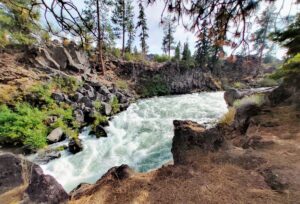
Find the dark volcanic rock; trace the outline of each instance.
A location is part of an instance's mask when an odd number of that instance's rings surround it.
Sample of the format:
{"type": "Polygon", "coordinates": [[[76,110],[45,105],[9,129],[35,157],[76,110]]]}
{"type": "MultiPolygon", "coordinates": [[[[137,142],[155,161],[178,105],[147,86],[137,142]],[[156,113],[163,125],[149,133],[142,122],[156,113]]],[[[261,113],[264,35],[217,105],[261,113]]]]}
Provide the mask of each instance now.
{"type": "Polygon", "coordinates": [[[31,170],[32,173],[29,185],[26,191],[30,200],[29,204],[30,202],[36,203],[52,203],[54,204],[59,203],[63,203],[67,201],[69,197],[68,195],[63,188],[52,176],[43,174],[43,173],[42,169],[38,166],[36,165],[35,164],[31,170]]]}
{"type": "Polygon", "coordinates": [[[205,152],[215,151],[222,147],[224,140],[223,136],[217,128],[207,129],[207,130],[201,125],[195,122],[189,121],[180,121],[176,120],[173,122],[175,130],[175,134],[173,138],[172,149],[171,149],[173,156],[174,164],[182,164],[186,163],[186,151],[194,149],[199,150],[205,152]]]}
{"type": "Polygon", "coordinates": [[[23,184],[25,181],[23,177],[23,173],[24,167],[21,159],[14,155],[12,154],[6,153],[4,154],[0,154],[0,194],[1,194],[14,188],[23,184]]]}
{"type": "Polygon", "coordinates": [[[83,146],[80,139],[76,139],[72,138],[69,143],[68,146],[69,151],[74,154],[75,154],[83,150],[83,146]]]}
{"type": "Polygon", "coordinates": [[[57,102],[63,102],[65,98],[64,95],[65,94],[59,93],[52,93],[51,97],[57,102]]]}
{"type": "Polygon", "coordinates": [[[0,153],[0,194],[6,193],[8,191],[13,189],[18,188],[19,193],[18,197],[24,199],[19,203],[47,203],[51,204],[62,203],[66,203],[68,199],[68,195],[63,188],[52,176],[43,174],[42,170],[39,166],[28,161],[23,158],[10,153],[0,153]],[[20,190],[20,187],[24,187],[24,190],[20,190]]]}
{"type": "Polygon", "coordinates": [[[253,103],[248,103],[250,104],[245,104],[238,108],[237,108],[234,121],[234,127],[240,131],[243,135],[246,132],[249,126],[251,117],[252,117],[258,114],[260,110],[260,109],[257,104],[253,103]]]}
{"type": "Polygon", "coordinates": [[[97,138],[103,137],[107,137],[107,134],[103,126],[99,125],[97,125],[94,130],[94,131],[91,132],[91,134],[95,134],[97,138]]]}

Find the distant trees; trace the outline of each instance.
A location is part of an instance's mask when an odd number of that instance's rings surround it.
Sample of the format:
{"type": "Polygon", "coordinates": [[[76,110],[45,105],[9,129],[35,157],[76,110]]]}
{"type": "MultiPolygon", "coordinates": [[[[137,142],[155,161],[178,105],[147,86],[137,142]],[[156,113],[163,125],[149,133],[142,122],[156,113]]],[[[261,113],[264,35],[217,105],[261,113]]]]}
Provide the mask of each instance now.
{"type": "Polygon", "coordinates": [[[36,41],[37,35],[39,31],[39,25],[40,13],[38,8],[33,8],[30,14],[28,11],[31,7],[31,0],[16,0],[12,1],[6,0],[2,0],[0,3],[0,47],[9,44],[7,43],[26,44],[31,44],[36,41]]]}
{"type": "Polygon", "coordinates": [[[179,41],[175,49],[175,54],[174,59],[178,61],[182,60],[181,59],[181,42],[179,41]]]}
{"type": "Polygon", "coordinates": [[[141,30],[139,35],[140,39],[140,45],[142,50],[142,54],[145,55],[147,54],[148,46],[146,41],[149,37],[148,33],[148,29],[147,25],[146,18],[143,5],[141,0],[139,3],[139,13],[138,20],[136,28],[140,28],[141,30]]]}
{"type": "Polygon", "coordinates": [[[164,33],[164,35],[162,45],[162,49],[167,55],[168,53],[169,59],[171,55],[171,49],[172,51],[175,47],[174,34],[176,30],[176,26],[175,28],[174,23],[170,16],[169,16],[165,18],[164,18],[162,22],[164,33]]]}
{"type": "Polygon", "coordinates": [[[275,12],[275,7],[273,6],[264,11],[260,17],[259,17],[257,22],[260,27],[254,34],[255,38],[254,39],[254,49],[257,50],[257,55],[259,58],[260,62],[262,62],[262,59],[264,55],[264,52],[266,49],[269,50],[273,47],[270,44],[269,37],[270,33],[274,31],[274,30],[276,19],[277,14],[275,12]]]}
{"type": "Polygon", "coordinates": [[[190,48],[189,50],[189,46],[188,42],[185,42],[183,48],[182,56],[182,60],[185,61],[189,62],[192,58],[190,48]]]}
{"type": "Polygon", "coordinates": [[[131,0],[116,0],[115,5],[115,7],[113,11],[112,21],[115,25],[114,29],[115,33],[118,38],[122,38],[122,57],[124,57],[125,51],[125,46],[126,34],[128,31],[128,36],[127,47],[131,50],[134,37],[135,33],[135,28],[133,22],[133,16],[134,18],[132,2],[131,0]]]}
{"type": "Polygon", "coordinates": [[[204,25],[203,32],[199,33],[198,36],[196,43],[195,59],[197,63],[200,67],[207,67],[209,63],[211,63],[213,52],[213,45],[209,35],[208,30],[205,26],[205,22],[204,25]]]}

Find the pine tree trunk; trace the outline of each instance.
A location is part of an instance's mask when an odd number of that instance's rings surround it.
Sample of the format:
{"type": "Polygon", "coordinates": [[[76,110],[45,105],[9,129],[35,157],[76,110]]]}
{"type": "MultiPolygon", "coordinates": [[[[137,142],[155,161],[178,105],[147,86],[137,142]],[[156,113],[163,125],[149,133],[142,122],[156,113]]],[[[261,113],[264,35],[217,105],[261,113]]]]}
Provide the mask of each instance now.
{"type": "Polygon", "coordinates": [[[125,0],[123,0],[123,26],[122,31],[123,29],[122,40],[122,56],[124,59],[125,49],[125,0]]]}
{"type": "Polygon", "coordinates": [[[97,26],[98,34],[97,39],[98,37],[97,41],[98,45],[98,63],[101,71],[104,76],[105,68],[104,62],[103,58],[102,47],[101,28],[100,23],[101,18],[100,20],[100,15],[99,0],[96,0],[97,6],[97,26]]]}

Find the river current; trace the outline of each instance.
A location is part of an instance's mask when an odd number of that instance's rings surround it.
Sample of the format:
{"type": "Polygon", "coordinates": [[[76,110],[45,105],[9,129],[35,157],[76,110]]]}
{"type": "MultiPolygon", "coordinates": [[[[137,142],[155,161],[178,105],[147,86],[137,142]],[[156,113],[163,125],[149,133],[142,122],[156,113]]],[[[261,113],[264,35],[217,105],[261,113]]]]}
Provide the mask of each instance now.
{"type": "Polygon", "coordinates": [[[127,164],[139,172],[145,172],[159,167],[168,162],[172,161],[171,147],[173,135],[173,119],[186,120],[192,120],[210,126],[214,124],[227,110],[227,106],[223,98],[223,92],[204,92],[192,94],[152,98],[140,100],[130,106],[127,110],[116,115],[109,121],[109,126],[105,128],[109,137],[99,139],[89,134],[89,128],[85,128],[79,137],[83,140],[84,150],[74,155],[63,150],[61,158],[53,160],[46,164],[41,166],[46,174],[50,174],[56,178],[68,192],[81,183],[93,183],[97,180],[112,167],[123,164],[127,164]]]}

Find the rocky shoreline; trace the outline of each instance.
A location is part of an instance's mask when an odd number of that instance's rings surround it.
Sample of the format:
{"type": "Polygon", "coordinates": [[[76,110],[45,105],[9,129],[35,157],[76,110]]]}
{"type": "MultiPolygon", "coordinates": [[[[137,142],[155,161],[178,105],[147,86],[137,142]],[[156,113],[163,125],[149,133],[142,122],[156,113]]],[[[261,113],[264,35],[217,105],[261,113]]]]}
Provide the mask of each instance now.
{"type": "MultiPolygon", "coordinates": [[[[262,189],[268,193],[273,193],[271,189],[283,192],[291,186],[292,197],[293,201],[297,199],[297,188],[300,182],[295,184],[287,181],[286,177],[282,178],[276,177],[278,168],[264,165],[271,159],[264,157],[265,152],[259,153],[247,150],[268,148],[276,143],[271,139],[255,134],[254,129],[258,127],[274,127],[279,125],[273,121],[268,123],[260,121],[257,117],[273,113],[272,106],[276,112],[282,104],[290,106],[299,104],[299,87],[296,78],[273,90],[271,89],[262,93],[267,95],[268,100],[263,106],[251,103],[240,107],[236,110],[234,121],[231,125],[219,125],[207,130],[203,126],[191,121],[174,121],[174,135],[172,149],[174,165],[168,165],[149,173],[143,174],[136,173],[126,165],[112,168],[100,179],[94,184],[81,184],[68,195],[54,178],[43,174],[41,168],[21,157],[8,153],[0,153],[0,178],[7,179],[1,186],[0,201],[21,201],[25,203],[82,203],[89,196],[94,204],[100,201],[96,199],[100,195],[103,202],[116,203],[115,196],[119,201],[129,202],[131,197],[138,197],[139,190],[145,190],[152,193],[151,202],[176,202],[176,195],[173,199],[164,197],[172,192],[159,191],[161,185],[166,187],[165,181],[183,182],[184,178],[193,183],[215,183],[211,180],[203,180],[201,173],[209,177],[213,175],[209,171],[201,169],[203,165],[219,171],[220,165],[227,164],[234,165],[235,170],[240,171],[242,177],[250,183],[252,189],[262,189]],[[124,192],[130,192],[129,198],[122,197],[124,192]],[[257,179],[258,183],[251,183],[253,178],[257,179]],[[252,173],[252,177],[247,177],[248,173],[252,173]],[[103,189],[109,189],[109,192],[103,192],[103,189]],[[41,189],[46,193],[41,194],[41,189]],[[11,159],[16,162],[10,163],[11,159]],[[121,193],[117,190],[121,188],[121,193]]],[[[94,71],[80,52],[70,45],[70,48],[53,46],[29,52],[33,58],[28,62],[39,70],[47,71],[51,77],[58,76],[63,78],[70,75],[78,77],[83,84],[75,93],[69,94],[57,91],[53,92],[51,96],[57,103],[63,102],[72,106],[76,120],[81,127],[90,123],[98,112],[108,117],[125,109],[138,98],[134,91],[120,89],[114,85],[108,86],[94,79],[94,71]],[[113,111],[112,102],[115,98],[119,101],[118,111],[113,111]],[[99,104],[102,109],[98,110],[99,104]]],[[[168,94],[176,94],[192,92],[198,90],[219,90],[222,86],[208,73],[199,73],[199,70],[184,70],[171,64],[165,64],[160,67],[154,68],[150,66],[145,68],[140,64],[130,64],[118,61],[115,65],[118,73],[132,79],[136,87],[145,87],[148,82],[152,80],[152,76],[160,74],[154,82],[159,83],[163,82],[168,94]]],[[[248,92],[241,92],[229,90],[224,94],[229,106],[236,100],[252,94],[248,92]]],[[[48,143],[54,143],[61,141],[65,138],[65,133],[59,128],[53,130],[48,136],[48,143]]],[[[67,148],[71,153],[76,153],[82,149],[81,140],[71,139],[67,148]]],[[[46,151],[40,162],[45,162],[60,157],[59,152],[46,151]]],[[[95,133],[101,136],[106,136],[103,127],[108,123],[97,125],[95,133]]],[[[275,197],[270,198],[279,203],[286,197],[275,197]]],[[[227,179],[232,179],[239,183],[238,179],[223,175],[227,179]]],[[[240,199],[245,199],[249,195],[243,195],[240,199]]],[[[262,198],[254,201],[267,201],[262,198]]],[[[234,188],[246,188],[238,185],[234,188]]],[[[193,202],[193,197],[190,197],[189,201],[193,202]]],[[[186,184],[182,187],[187,188],[189,184],[186,184]]],[[[296,118],[299,112],[295,111],[296,118]]],[[[186,192],[182,188],[182,193],[186,192]]],[[[233,197],[238,195],[233,193],[233,197]]]]}

